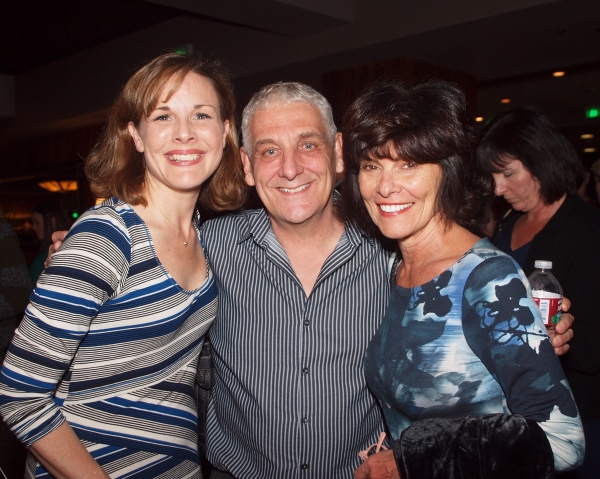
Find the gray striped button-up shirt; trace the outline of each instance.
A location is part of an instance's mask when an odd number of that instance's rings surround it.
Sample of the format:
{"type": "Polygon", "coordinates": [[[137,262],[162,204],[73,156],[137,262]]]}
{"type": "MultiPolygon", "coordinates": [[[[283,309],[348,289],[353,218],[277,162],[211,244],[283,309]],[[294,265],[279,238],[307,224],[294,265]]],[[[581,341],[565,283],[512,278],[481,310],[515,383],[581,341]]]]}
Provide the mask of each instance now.
{"type": "Polygon", "coordinates": [[[274,235],[266,211],[260,209],[208,221],[203,228],[207,254],[217,281],[220,296],[218,314],[210,332],[215,354],[215,382],[208,414],[207,455],[212,464],[240,478],[301,478],[321,479],[350,478],[360,461],[356,453],[376,441],[384,426],[379,406],[366,385],[363,362],[366,349],[381,321],[388,302],[390,256],[376,240],[364,236],[353,226],[347,225],[338,245],[323,266],[311,294],[307,297],[284,252],[274,235]]]}

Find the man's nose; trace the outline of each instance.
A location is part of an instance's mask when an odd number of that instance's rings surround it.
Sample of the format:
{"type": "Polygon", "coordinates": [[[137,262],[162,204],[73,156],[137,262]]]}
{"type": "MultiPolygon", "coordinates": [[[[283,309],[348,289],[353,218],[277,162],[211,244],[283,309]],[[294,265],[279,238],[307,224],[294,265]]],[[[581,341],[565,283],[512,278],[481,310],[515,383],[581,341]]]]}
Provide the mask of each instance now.
{"type": "Polygon", "coordinates": [[[280,171],[280,175],[285,178],[289,180],[293,180],[297,176],[303,172],[303,167],[299,155],[296,151],[290,150],[284,150],[282,155],[280,171]]]}

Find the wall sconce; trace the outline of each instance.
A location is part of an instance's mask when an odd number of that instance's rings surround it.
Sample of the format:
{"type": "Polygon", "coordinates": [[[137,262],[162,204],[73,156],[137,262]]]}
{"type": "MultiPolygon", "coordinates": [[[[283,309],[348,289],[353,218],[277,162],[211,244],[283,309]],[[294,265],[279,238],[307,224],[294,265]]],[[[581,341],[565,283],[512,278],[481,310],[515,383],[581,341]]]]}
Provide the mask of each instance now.
{"type": "Polygon", "coordinates": [[[47,181],[38,183],[39,186],[51,192],[58,192],[77,191],[78,188],[77,181],[47,181]]]}

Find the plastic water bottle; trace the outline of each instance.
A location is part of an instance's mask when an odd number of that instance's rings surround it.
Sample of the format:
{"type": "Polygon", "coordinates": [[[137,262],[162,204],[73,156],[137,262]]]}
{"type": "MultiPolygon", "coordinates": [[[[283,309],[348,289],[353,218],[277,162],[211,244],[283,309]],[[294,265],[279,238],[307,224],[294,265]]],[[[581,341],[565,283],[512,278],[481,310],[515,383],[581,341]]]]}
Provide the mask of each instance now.
{"type": "Polygon", "coordinates": [[[551,327],[555,325],[560,321],[561,315],[561,307],[563,295],[562,289],[555,276],[551,273],[552,265],[552,261],[536,260],[534,264],[535,270],[528,278],[532,291],[532,295],[540,310],[542,318],[546,326],[551,327]]]}

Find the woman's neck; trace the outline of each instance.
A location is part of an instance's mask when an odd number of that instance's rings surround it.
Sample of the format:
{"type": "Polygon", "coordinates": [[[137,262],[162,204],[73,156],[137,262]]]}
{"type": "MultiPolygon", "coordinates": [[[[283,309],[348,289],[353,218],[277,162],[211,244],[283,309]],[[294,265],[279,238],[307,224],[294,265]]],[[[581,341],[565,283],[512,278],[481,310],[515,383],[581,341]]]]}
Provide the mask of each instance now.
{"type": "Polygon", "coordinates": [[[148,186],[144,192],[144,196],[148,204],[147,208],[153,207],[167,215],[169,219],[172,223],[184,225],[188,224],[196,208],[199,191],[185,192],[175,191],[171,189],[157,187],[149,183],[148,186]]]}
{"type": "Polygon", "coordinates": [[[539,207],[531,211],[526,212],[518,219],[514,225],[511,240],[511,248],[513,251],[532,241],[535,236],[539,233],[562,205],[566,198],[566,194],[554,203],[548,204],[541,202],[539,207]]]}
{"type": "Polygon", "coordinates": [[[536,223],[543,223],[542,227],[548,222],[564,202],[566,198],[566,195],[563,195],[560,199],[550,204],[546,204],[545,202],[541,202],[539,207],[531,211],[525,213],[525,215],[527,222],[536,223]]]}
{"type": "Polygon", "coordinates": [[[396,280],[398,285],[405,287],[413,287],[426,283],[440,274],[459,260],[480,238],[456,223],[446,224],[439,220],[433,220],[426,231],[419,232],[418,237],[398,240],[402,256],[402,262],[399,268],[396,280]]]}

